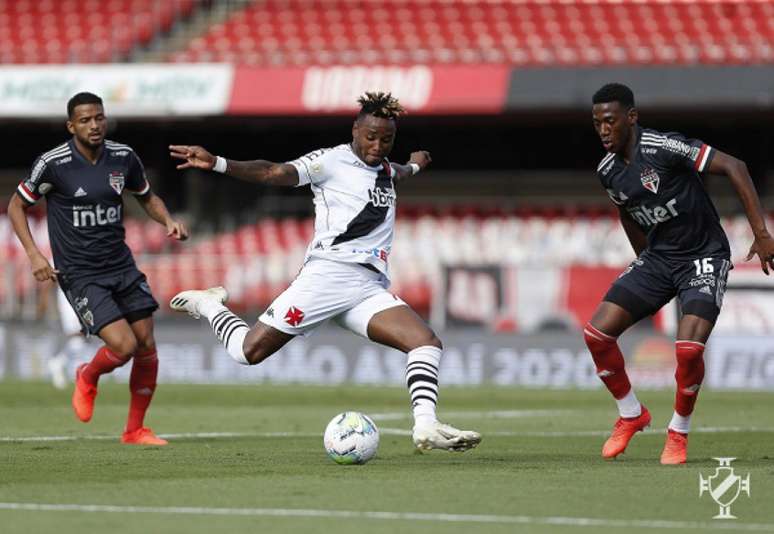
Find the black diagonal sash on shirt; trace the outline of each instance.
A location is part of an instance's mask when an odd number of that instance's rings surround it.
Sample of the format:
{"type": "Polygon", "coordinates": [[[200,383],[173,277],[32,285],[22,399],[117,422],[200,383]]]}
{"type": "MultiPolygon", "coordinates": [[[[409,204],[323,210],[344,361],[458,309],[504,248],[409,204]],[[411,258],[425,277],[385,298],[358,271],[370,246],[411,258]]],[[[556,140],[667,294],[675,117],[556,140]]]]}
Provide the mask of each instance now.
{"type": "MultiPolygon", "coordinates": [[[[349,222],[345,231],[334,239],[331,246],[356,239],[367,235],[385,221],[390,206],[383,206],[379,207],[375,206],[373,202],[369,201],[359,213],[349,222]]],[[[375,188],[392,189],[391,170],[388,162],[384,162],[382,168],[378,173],[375,182],[375,188]]]]}

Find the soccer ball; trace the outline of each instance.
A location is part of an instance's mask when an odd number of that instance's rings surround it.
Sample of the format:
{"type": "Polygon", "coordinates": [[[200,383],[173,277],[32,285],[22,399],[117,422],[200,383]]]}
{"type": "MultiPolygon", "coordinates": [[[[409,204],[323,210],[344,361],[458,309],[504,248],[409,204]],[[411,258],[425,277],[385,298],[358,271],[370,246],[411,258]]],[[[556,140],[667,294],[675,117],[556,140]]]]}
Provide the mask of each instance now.
{"type": "Polygon", "coordinates": [[[324,447],[329,457],[339,464],[364,464],[375,456],[379,442],[379,431],[373,421],[367,416],[358,412],[349,411],[336,415],[327,425],[324,435],[324,447]]]}

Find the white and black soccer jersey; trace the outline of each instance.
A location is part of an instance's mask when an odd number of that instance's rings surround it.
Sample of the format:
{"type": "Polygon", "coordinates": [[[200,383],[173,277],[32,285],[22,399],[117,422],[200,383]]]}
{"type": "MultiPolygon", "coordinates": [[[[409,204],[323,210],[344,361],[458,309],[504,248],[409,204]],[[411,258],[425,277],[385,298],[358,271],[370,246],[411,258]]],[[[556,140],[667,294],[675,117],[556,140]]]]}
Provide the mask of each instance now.
{"type": "Polygon", "coordinates": [[[714,155],[714,149],[700,140],[688,139],[675,132],[664,133],[636,127],[637,142],[633,158],[628,164],[618,155],[608,152],[597,168],[598,177],[614,203],[624,208],[646,233],[648,250],[665,254],[673,258],[688,258],[730,254],[729,243],[720,223],[718,214],[703,185],[700,174],[707,169],[714,155]]]}
{"type": "Polygon", "coordinates": [[[151,190],[141,161],[129,146],[106,140],[103,151],[94,165],[79,154],[72,139],[67,142],[41,155],[35,162],[29,177],[18,185],[17,192],[27,204],[34,204],[44,195],[47,201],[47,221],[55,267],[72,279],[85,276],[121,271],[135,266],[131,252],[125,242],[122,194],[125,189],[136,195],[145,195],[151,190]]]}
{"type": "Polygon", "coordinates": [[[306,259],[319,258],[350,263],[357,263],[371,265],[388,277],[387,261],[391,250],[394,230],[396,196],[393,181],[395,170],[385,159],[382,165],[370,167],[356,156],[348,143],[333,148],[317,150],[290,162],[297,169],[299,176],[299,186],[310,184],[314,195],[315,215],[315,235],[307,250],[306,259]]]}

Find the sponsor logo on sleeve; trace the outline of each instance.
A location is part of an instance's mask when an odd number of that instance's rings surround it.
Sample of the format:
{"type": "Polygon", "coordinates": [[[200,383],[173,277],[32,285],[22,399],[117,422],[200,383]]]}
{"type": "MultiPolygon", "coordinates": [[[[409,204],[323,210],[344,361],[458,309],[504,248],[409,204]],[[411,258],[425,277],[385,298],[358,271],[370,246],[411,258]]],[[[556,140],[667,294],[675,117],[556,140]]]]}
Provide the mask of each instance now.
{"type": "Polygon", "coordinates": [[[691,157],[693,147],[685,142],[675,139],[667,139],[661,147],[667,150],[685,157],[691,157]]]}
{"type": "Polygon", "coordinates": [[[28,186],[30,190],[34,190],[34,184],[38,182],[42,175],[45,169],[46,163],[43,159],[39,159],[34,166],[32,170],[29,178],[27,182],[28,186]]]}

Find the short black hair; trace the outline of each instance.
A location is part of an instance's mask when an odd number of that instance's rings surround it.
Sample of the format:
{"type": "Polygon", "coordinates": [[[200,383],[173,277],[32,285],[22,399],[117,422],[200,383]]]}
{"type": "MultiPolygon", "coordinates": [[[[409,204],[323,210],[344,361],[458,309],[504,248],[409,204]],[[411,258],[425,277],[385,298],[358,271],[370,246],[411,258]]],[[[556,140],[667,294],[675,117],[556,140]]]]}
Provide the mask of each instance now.
{"type": "Polygon", "coordinates": [[[390,92],[385,93],[383,92],[366,92],[364,95],[358,98],[358,103],[362,106],[357,118],[359,119],[366,115],[371,115],[377,117],[388,119],[396,119],[406,111],[402,107],[397,98],[393,97],[390,92]]]}
{"type": "Polygon", "coordinates": [[[622,106],[628,110],[635,106],[633,91],[626,85],[618,83],[608,83],[595,92],[592,98],[592,103],[596,104],[614,102],[619,102],[622,106]]]}
{"type": "Polygon", "coordinates": [[[103,100],[98,96],[89,92],[80,92],[71,97],[67,104],[67,108],[68,118],[72,118],[75,108],[80,105],[91,104],[97,104],[103,107],[103,100]]]}

